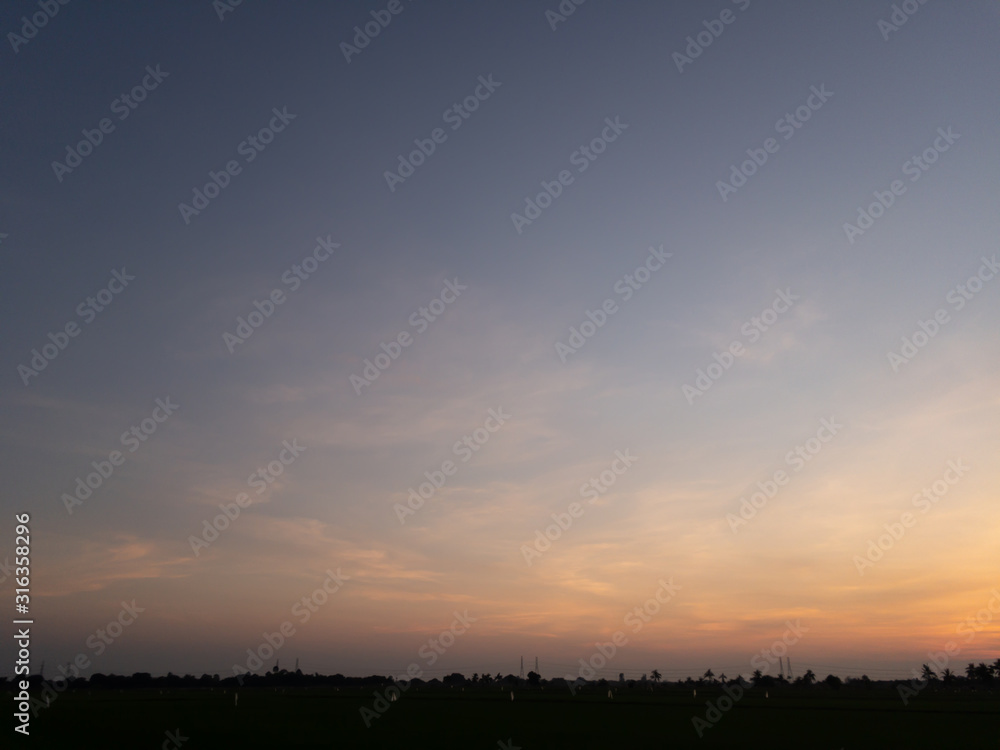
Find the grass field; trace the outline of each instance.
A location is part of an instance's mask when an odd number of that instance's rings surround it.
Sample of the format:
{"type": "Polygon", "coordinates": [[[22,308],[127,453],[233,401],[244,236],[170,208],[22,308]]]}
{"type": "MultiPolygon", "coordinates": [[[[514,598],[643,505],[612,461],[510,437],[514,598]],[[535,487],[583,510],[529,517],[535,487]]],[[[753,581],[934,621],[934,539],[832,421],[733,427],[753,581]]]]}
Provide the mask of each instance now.
{"type": "Polygon", "coordinates": [[[572,696],[565,690],[517,691],[512,702],[509,689],[411,691],[394,703],[366,729],[359,710],[374,705],[373,690],[241,688],[237,707],[232,690],[214,689],[69,692],[62,695],[32,721],[31,739],[15,745],[51,748],[178,748],[166,734],[180,729],[183,750],[202,748],[494,748],[525,748],[754,748],[996,748],[1000,742],[1000,694],[925,695],[905,706],[891,690],[789,692],[768,697],[751,690],[698,738],[691,717],[706,718],[706,701],[723,697],[717,689],[699,689],[697,699],[688,690],[622,693],[609,700],[606,692],[572,696]]]}

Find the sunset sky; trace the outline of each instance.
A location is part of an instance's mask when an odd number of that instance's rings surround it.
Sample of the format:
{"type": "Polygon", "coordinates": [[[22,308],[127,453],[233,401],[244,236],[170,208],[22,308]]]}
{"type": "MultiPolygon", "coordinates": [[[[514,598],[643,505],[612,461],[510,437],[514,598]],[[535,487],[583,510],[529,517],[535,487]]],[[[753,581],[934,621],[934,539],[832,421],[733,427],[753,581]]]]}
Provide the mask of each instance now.
{"type": "Polygon", "coordinates": [[[49,674],[83,652],[93,672],[228,674],[287,620],[296,631],[276,653],[282,667],[341,674],[399,674],[416,662],[427,676],[526,671],[538,656],[543,678],[571,675],[619,630],[627,637],[601,676],[743,674],[797,622],[803,632],[787,650],[794,672],[903,678],[952,640],[961,648],[951,668],[1000,657],[1000,394],[999,98],[1000,1],[928,2],[891,29],[892,2],[585,2],[560,21],[557,2],[244,3],[222,12],[209,1],[149,5],[69,3],[24,42],[11,41],[39,5],[18,0],[1,11],[4,108],[0,299],[3,320],[1,594],[13,601],[14,514],[31,513],[33,665],[49,674]],[[475,621],[430,663],[420,650],[451,626],[457,611],[475,621]],[[133,601],[142,611],[109,644],[93,637],[133,601]],[[665,581],[675,592],[644,621],[635,616],[665,581]],[[344,581],[321,605],[311,598],[330,570],[344,581]]]}

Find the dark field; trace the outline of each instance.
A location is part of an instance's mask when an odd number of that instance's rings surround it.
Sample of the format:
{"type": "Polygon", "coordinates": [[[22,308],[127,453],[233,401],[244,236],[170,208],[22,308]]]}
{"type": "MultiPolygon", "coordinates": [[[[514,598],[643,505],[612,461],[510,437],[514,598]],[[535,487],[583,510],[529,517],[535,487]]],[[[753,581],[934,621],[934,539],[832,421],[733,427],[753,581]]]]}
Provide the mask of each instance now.
{"type": "Polygon", "coordinates": [[[717,690],[699,688],[697,699],[687,690],[660,689],[656,692],[624,692],[609,700],[606,692],[572,695],[565,690],[517,691],[512,703],[509,689],[412,691],[395,702],[367,729],[358,710],[374,705],[373,690],[242,688],[235,707],[233,690],[185,690],[81,691],[64,693],[32,721],[30,740],[15,745],[51,748],[302,748],[306,747],[369,748],[431,747],[436,748],[653,748],[900,748],[995,748],[1000,742],[1000,693],[926,694],[904,706],[894,690],[771,692],[769,699],[751,690],[698,738],[691,717],[705,719],[707,699],[714,703],[723,695],[717,690]],[[166,734],[178,730],[185,739],[177,746],[166,734]]]}

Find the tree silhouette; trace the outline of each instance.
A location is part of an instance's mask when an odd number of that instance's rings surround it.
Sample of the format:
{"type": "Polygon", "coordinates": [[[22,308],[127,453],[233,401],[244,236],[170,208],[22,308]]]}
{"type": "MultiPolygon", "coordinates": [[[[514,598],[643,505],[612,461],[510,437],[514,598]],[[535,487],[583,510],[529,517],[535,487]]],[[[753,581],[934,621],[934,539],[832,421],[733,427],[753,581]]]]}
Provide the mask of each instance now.
{"type": "Polygon", "coordinates": [[[816,677],[812,670],[808,669],[802,678],[805,685],[810,685],[816,682],[816,677]]]}
{"type": "Polygon", "coordinates": [[[937,675],[925,662],[922,667],[921,679],[925,681],[937,680],[937,675]]]}
{"type": "Polygon", "coordinates": [[[653,669],[651,673],[651,678],[654,683],[658,683],[662,678],[661,673],[657,670],[653,669]]]}
{"type": "Polygon", "coordinates": [[[752,680],[756,685],[762,679],[763,675],[760,669],[756,669],[752,674],[752,680]]]}
{"type": "Polygon", "coordinates": [[[980,662],[975,668],[975,675],[978,680],[984,683],[991,683],[993,679],[993,675],[992,668],[984,662],[980,662]]]}
{"type": "Polygon", "coordinates": [[[533,671],[529,671],[527,678],[529,685],[533,686],[537,686],[540,684],[541,676],[539,673],[533,671]]]}
{"type": "Polygon", "coordinates": [[[708,669],[700,680],[704,681],[708,681],[710,682],[714,680],[714,674],[712,670],[708,669]]]}
{"type": "Polygon", "coordinates": [[[944,684],[949,684],[953,682],[956,676],[950,668],[946,668],[943,672],[941,677],[944,684]]]}

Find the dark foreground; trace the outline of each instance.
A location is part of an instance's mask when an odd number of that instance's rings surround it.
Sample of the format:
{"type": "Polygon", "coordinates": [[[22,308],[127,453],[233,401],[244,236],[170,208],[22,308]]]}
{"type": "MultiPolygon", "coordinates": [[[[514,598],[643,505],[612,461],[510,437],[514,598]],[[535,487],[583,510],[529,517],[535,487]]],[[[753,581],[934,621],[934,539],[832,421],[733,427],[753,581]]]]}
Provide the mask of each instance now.
{"type": "Polygon", "coordinates": [[[372,689],[240,688],[237,706],[232,688],[174,690],[104,690],[65,692],[33,720],[28,742],[16,735],[10,746],[56,748],[291,748],[506,748],[694,748],[751,747],[816,749],[995,747],[1000,743],[1000,693],[921,694],[905,707],[894,690],[789,692],[783,695],[750,691],[724,713],[710,715],[717,720],[699,739],[691,718],[706,720],[707,700],[715,704],[722,695],[718,689],[699,689],[697,699],[688,691],[630,692],[609,699],[606,692],[572,696],[565,690],[515,690],[512,702],[509,689],[411,691],[392,704],[380,704],[386,710],[366,728],[359,709],[374,706],[372,689]]]}

